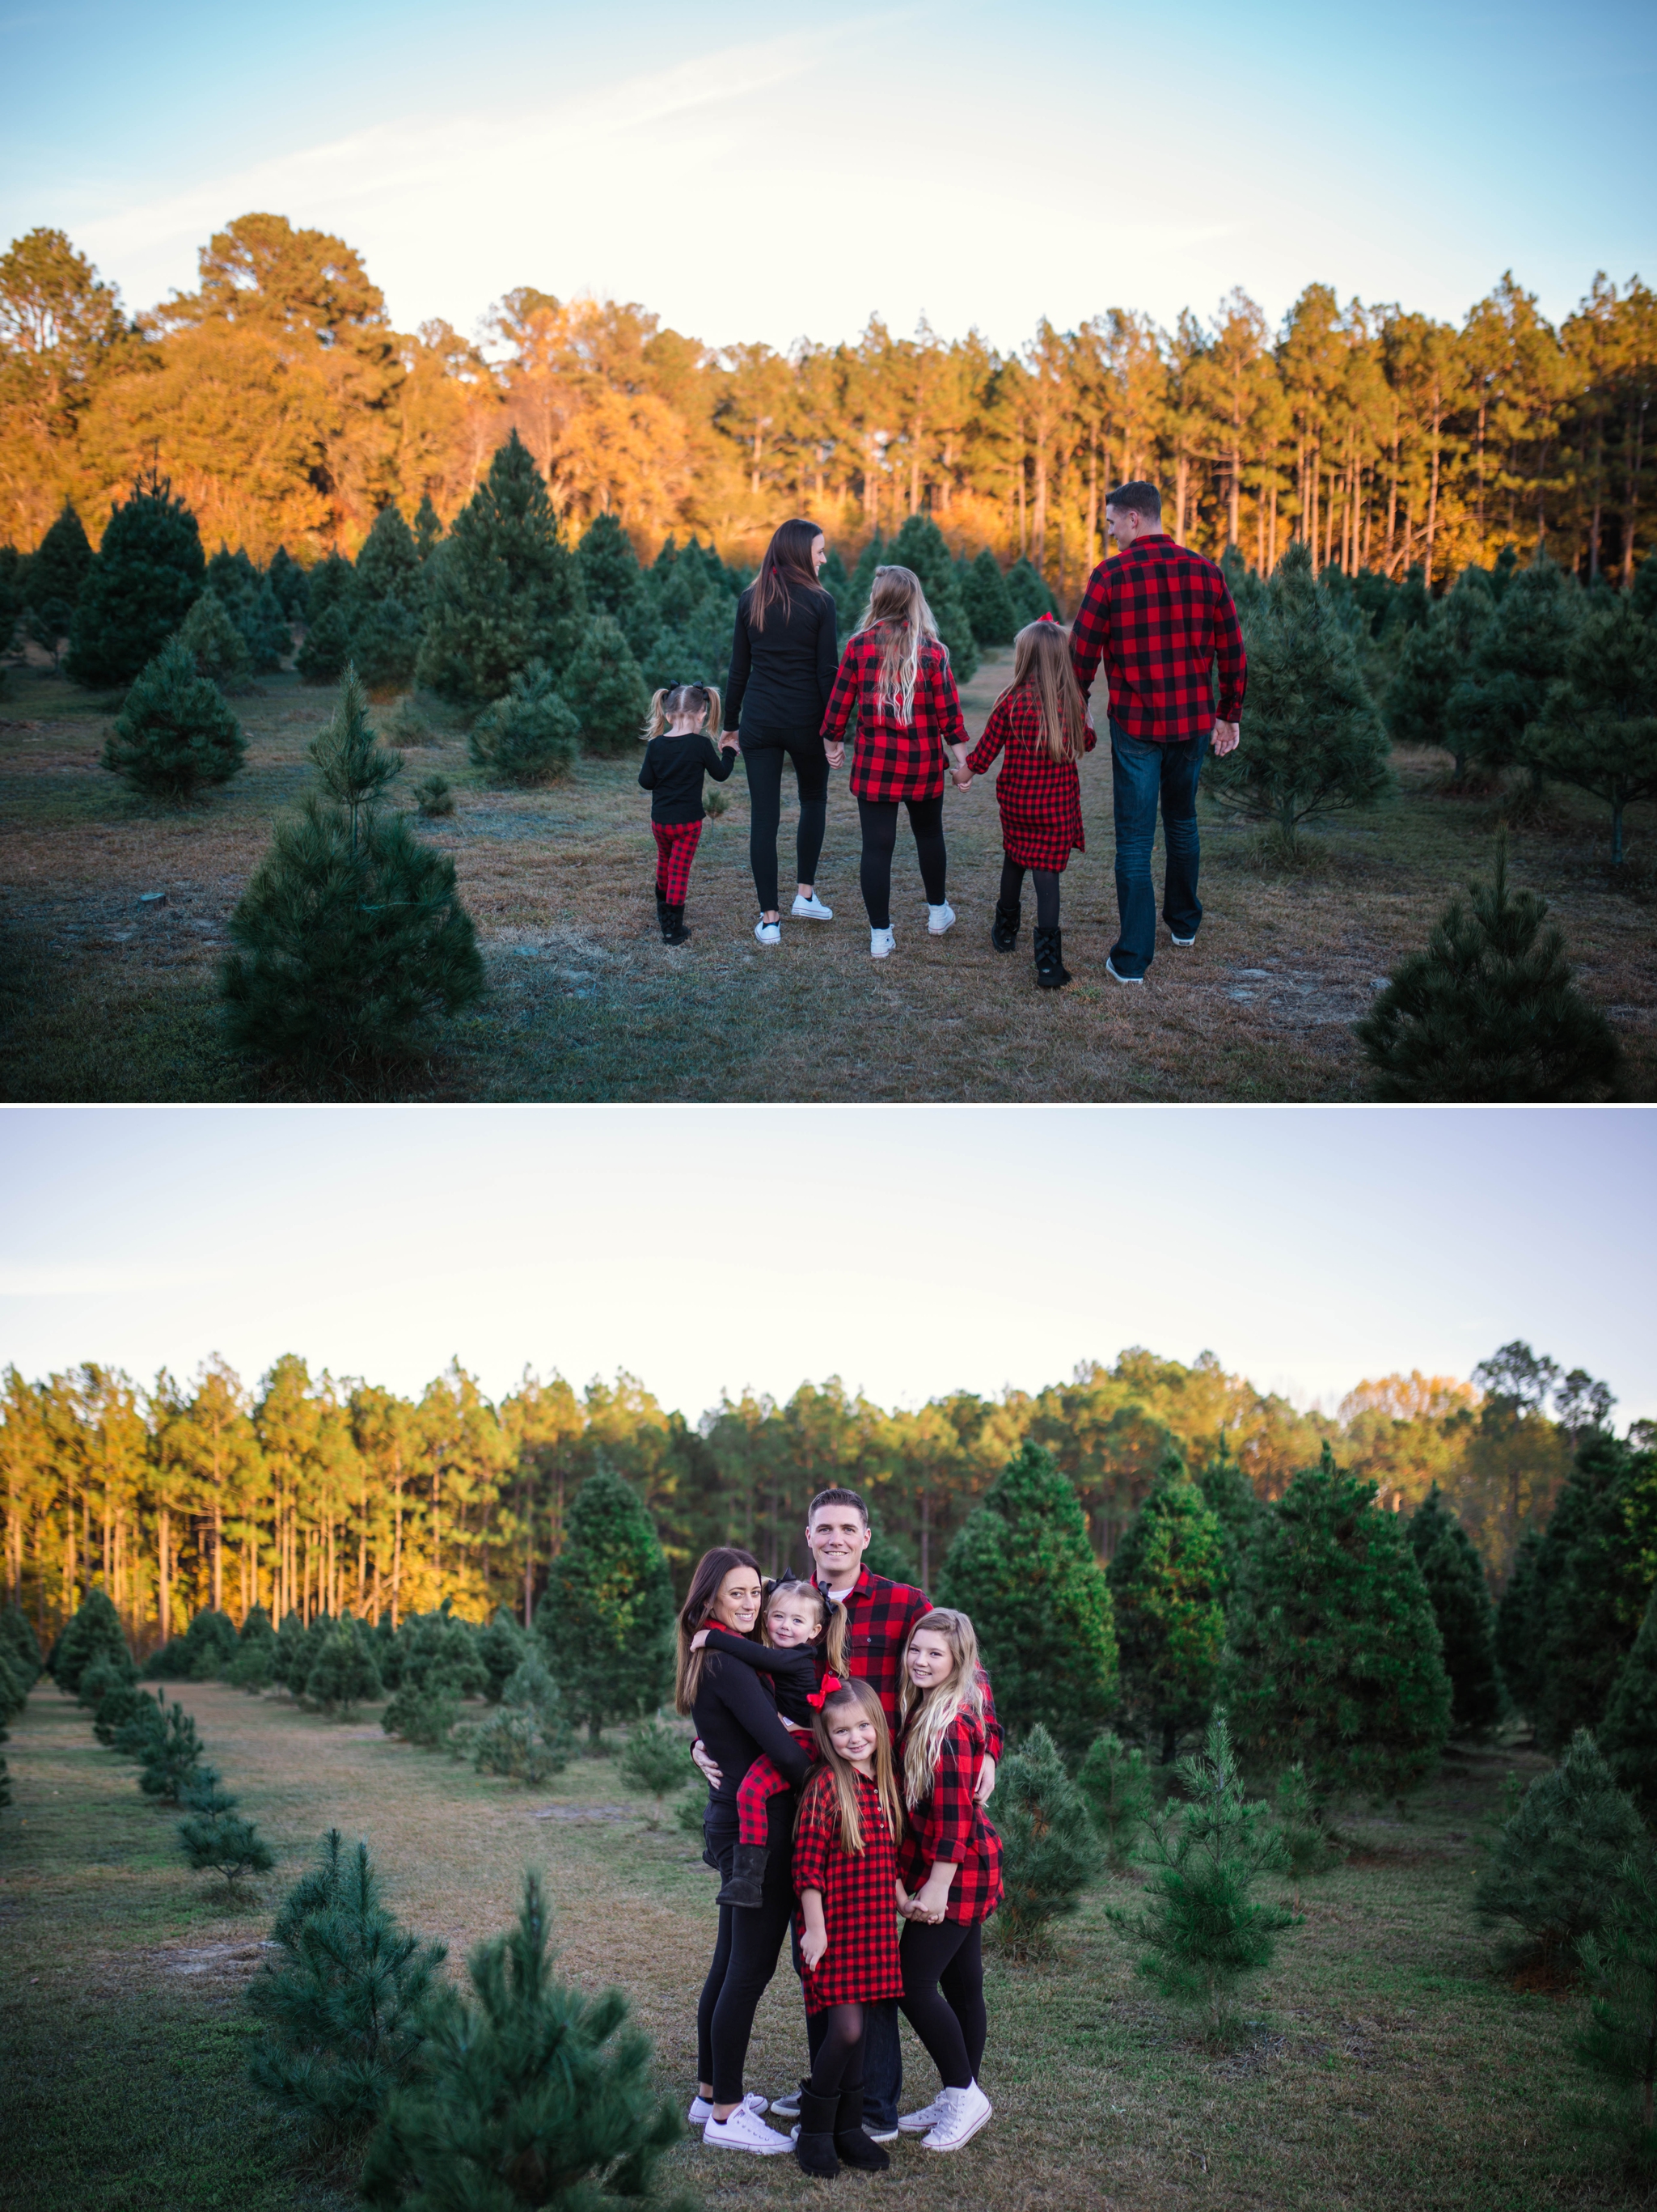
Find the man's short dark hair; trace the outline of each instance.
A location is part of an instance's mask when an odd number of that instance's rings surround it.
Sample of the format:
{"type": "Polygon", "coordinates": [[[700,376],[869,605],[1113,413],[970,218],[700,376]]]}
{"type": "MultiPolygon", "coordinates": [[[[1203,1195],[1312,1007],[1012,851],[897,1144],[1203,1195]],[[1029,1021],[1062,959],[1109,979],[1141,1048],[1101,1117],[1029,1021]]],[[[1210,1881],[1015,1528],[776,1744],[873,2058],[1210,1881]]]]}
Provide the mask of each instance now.
{"type": "Polygon", "coordinates": [[[1107,509],[1114,508],[1136,513],[1152,522],[1160,523],[1162,507],[1161,495],[1156,484],[1145,480],[1134,480],[1108,491],[1106,501],[1107,509]]]}
{"type": "Polygon", "coordinates": [[[819,1510],[831,1506],[848,1506],[856,1510],[866,1526],[871,1522],[866,1503],[858,1492],[844,1486],[831,1486],[822,1491],[813,1497],[808,1510],[808,1528],[819,1510]]]}

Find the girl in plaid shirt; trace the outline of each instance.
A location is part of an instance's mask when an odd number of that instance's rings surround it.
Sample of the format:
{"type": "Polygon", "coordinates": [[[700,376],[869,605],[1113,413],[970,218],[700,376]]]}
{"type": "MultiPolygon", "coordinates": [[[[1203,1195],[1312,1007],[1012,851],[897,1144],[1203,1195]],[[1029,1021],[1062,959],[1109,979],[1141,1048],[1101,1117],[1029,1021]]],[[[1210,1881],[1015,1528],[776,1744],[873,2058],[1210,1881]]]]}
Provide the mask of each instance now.
{"type": "Polygon", "coordinates": [[[820,1765],[803,1787],[794,1843],[793,1880],[799,1903],[797,1923],[807,2014],[827,2014],[827,2026],[808,2080],[802,2083],[797,2157],[805,2172],[832,2177],[841,2160],[871,2171],[889,2166],[889,2154],[866,2136],[862,2124],[864,2008],[901,1996],[903,1986],[896,1932],[897,1838],[902,1832],[902,1808],[892,1761],[890,1740],[878,1696],[870,1684],[828,1675],[810,1698],[820,1765]]]}
{"type": "Polygon", "coordinates": [[[1020,925],[1022,890],[1026,868],[1033,873],[1036,896],[1035,979],[1041,988],[1059,988],[1071,979],[1062,963],[1059,882],[1071,850],[1085,850],[1077,763],[1096,745],[1096,735],[1075,678],[1066,632],[1048,615],[1017,634],[1012,681],[998,699],[967,765],[971,773],[983,775],[1005,746],[1006,754],[996,785],[1005,858],[991,940],[998,951],[1014,950],[1020,925]]]}
{"type": "Polygon", "coordinates": [[[948,903],[942,809],[946,763],[960,788],[970,787],[964,763],[967,738],[953,673],[918,576],[904,567],[883,566],[875,571],[868,605],[841,661],[821,730],[830,764],[840,766],[846,734],[854,714],[858,726],[850,787],[858,801],[863,838],[860,884],[871,927],[871,957],[883,959],[895,948],[890,918],[890,880],[900,801],[907,808],[928,906],[930,934],[943,935],[956,918],[948,903]]]}
{"type": "Polygon", "coordinates": [[[901,2131],[926,2136],[926,2148],[956,2150],[986,2125],[992,2108],[976,2081],[986,2033],[981,1954],[981,1926],[1002,1899],[1001,1842],[977,1801],[976,1788],[988,1741],[976,1636],[968,1617],[955,1609],[937,1607],[914,1625],[905,1651],[900,1760],[907,1821],[900,1852],[898,1903],[906,1922],[901,1939],[902,2011],[938,2068],[944,2087],[930,2106],[899,2118],[901,2131]]]}

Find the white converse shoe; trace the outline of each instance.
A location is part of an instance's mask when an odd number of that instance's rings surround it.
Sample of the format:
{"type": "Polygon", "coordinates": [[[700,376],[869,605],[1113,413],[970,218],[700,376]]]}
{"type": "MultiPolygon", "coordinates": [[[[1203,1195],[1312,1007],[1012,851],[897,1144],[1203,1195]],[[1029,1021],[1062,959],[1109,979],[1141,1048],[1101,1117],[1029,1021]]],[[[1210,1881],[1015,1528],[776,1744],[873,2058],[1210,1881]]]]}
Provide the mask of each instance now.
{"type": "Polygon", "coordinates": [[[1120,984],[1144,987],[1144,976],[1132,976],[1125,975],[1117,970],[1111,957],[1108,957],[1106,965],[1107,972],[1120,984]]]}
{"type": "Polygon", "coordinates": [[[905,2134],[925,2135],[944,2118],[949,2110],[948,2092],[941,2090],[930,2104],[923,2109],[900,2117],[897,2124],[899,2131],[905,2134]]]}
{"type": "Polygon", "coordinates": [[[956,917],[947,900],[939,905],[928,905],[929,921],[928,926],[929,934],[940,937],[954,926],[956,917]]]}
{"type": "Polygon", "coordinates": [[[791,911],[793,917],[826,921],[833,919],[833,912],[814,892],[809,896],[797,892],[791,911]]]}
{"type": "Polygon", "coordinates": [[[779,945],[780,940],[780,921],[767,921],[762,919],[756,924],[755,933],[757,941],[762,945],[772,946],[779,945]]]}
{"type": "Polygon", "coordinates": [[[893,928],[871,928],[871,958],[879,960],[888,957],[895,950],[895,935],[893,928]]]}
{"type": "Polygon", "coordinates": [[[792,2148],[790,2138],[768,2127],[762,2120],[745,2106],[737,2107],[724,2124],[710,2117],[703,2128],[702,2141],[707,2147],[727,2148],[763,2155],[787,2154],[792,2148]]]}
{"type": "Polygon", "coordinates": [[[1194,945],[1196,933],[1182,937],[1170,928],[1170,940],[1174,946],[1187,948],[1194,945]]]}
{"type": "Polygon", "coordinates": [[[923,2148],[934,2151],[951,2151],[960,2148],[983,2128],[993,2113],[991,2102],[974,2081],[964,2089],[945,2089],[941,2094],[949,2100],[949,2112],[925,2138],[923,2148]]]}
{"type": "MultiPolygon", "coordinates": [[[[701,2127],[713,2118],[713,2103],[698,2094],[693,2100],[687,2112],[687,2120],[692,2126],[701,2127]]],[[[744,2108],[756,2114],[764,2113],[768,2107],[767,2100],[756,2093],[749,2093],[743,2100],[744,2108]]]]}

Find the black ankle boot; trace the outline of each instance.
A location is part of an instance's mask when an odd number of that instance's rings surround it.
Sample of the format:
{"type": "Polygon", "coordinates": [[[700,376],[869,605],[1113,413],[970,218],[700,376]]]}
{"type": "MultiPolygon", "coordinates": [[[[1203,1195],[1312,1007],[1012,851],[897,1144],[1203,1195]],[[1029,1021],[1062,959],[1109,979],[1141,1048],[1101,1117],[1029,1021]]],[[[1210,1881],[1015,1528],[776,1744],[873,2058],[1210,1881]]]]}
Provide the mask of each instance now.
{"type": "Polygon", "coordinates": [[[991,934],[991,942],[995,950],[1008,952],[1015,949],[1022,920],[1022,908],[1018,904],[1010,908],[998,898],[991,934]]]}
{"type": "Polygon", "coordinates": [[[1038,985],[1044,988],[1056,988],[1068,983],[1072,978],[1063,964],[1061,930],[1056,927],[1049,930],[1037,927],[1034,938],[1035,976],[1038,985]]]}
{"type": "Polygon", "coordinates": [[[682,902],[665,905],[662,934],[664,942],[671,945],[678,945],[689,940],[693,933],[683,925],[683,907],[682,902]]]}
{"type": "MultiPolygon", "coordinates": [[[[836,2152],[836,2119],[841,2099],[837,2095],[818,2096],[804,2085],[801,2093],[799,2132],[793,2144],[798,2162],[805,2173],[831,2179],[839,2172],[840,2162],[836,2152]]],[[[861,2090],[857,2093],[860,2106],[861,2090]]]]}
{"type": "Polygon", "coordinates": [[[655,894],[656,914],[659,928],[665,937],[667,927],[666,918],[667,904],[664,896],[659,886],[655,894]]]}
{"type": "Polygon", "coordinates": [[[856,2082],[844,2085],[839,2095],[833,2146],[840,2159],[850,2166],[872,2172],[887,2170],[890,2163],[889,2154],[868,2136],[863,2124],[864,2093],[861,2076],[856,2082]]]}
{"type": "Polygon", "coordinates": [[[718,1893],[717,1903],[757,1910],[762,1904],[762,1883],[768,1855],[768,1846],[738,1844],[736,1847],[732,1872],[718,1893]]]}

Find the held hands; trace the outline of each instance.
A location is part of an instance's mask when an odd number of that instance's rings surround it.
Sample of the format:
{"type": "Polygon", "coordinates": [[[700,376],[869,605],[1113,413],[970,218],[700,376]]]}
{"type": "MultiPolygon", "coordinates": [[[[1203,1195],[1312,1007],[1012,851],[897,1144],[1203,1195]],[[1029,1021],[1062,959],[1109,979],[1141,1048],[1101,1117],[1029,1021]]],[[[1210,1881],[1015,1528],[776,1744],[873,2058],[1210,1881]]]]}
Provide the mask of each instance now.
{"type": "Polygon", "coordinates": [[[739,743],[738,733],[733,731],[726,731],[722,733],[720,739],[720,750],[737,750],[739,743]]]}
{"type": "Polygon", "coordinates": [[[843,741],[825,741],[825,755],[829,765],[836,769],[843,764],[845,748],[843,741]]]}
{"type": "Polygon", "coordinates": [[[957,789],[965,791],[970,788],[973,780],[972,771],[966,766],[966,751],[964,747],[952,752],[953,766],[951,771],[951,777],[957,789]]]}
{"type": "Polygon", "coordinates": [[[1225,757],[1236,749],[1240,740],[1240,723],[1229,722],[1217,718],[1213,726],[1211,748],[1217,757],[1225,757]]]}

